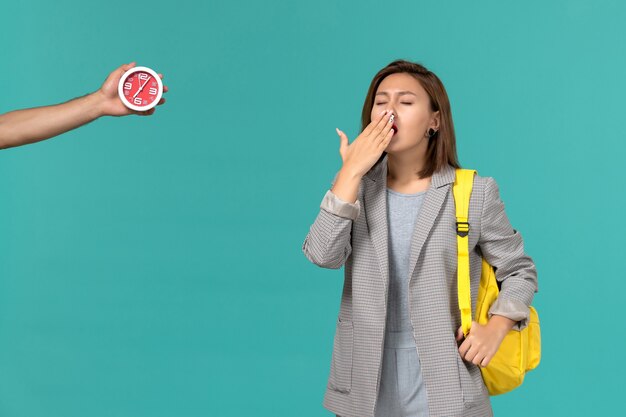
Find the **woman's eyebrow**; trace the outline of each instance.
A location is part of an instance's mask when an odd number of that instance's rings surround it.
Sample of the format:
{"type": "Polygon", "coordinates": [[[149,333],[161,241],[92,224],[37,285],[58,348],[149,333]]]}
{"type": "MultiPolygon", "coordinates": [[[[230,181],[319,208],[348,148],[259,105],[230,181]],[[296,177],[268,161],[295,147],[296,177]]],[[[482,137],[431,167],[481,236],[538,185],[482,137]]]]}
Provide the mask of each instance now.
{"type": "MultiPolygon", "coordinates": [[[[408,95],[406,94],[412,95],[417,97],[417,94],[414,93],[410,91],[402,91],[398,92],[398,94],[399,96],[404,95],[408,95]]],[[[384,92],[380,92],[376,93],[376,96],[382,95],[386,96],[390,96],[391,95],[387,92],[383,91],[384,92]]]]}

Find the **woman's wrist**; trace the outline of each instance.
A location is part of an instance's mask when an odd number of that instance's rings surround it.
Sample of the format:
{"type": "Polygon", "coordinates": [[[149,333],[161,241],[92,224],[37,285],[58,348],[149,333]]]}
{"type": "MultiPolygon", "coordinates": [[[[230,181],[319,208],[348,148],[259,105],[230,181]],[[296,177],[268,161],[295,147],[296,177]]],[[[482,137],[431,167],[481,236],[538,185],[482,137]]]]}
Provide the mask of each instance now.
{"type": "Polygon", "coordinates": [[[353,181],[360,182],[361,179],[363,175],[357,170],[351,166],[349,165],[344,165],[339,172],[339,173],[338,177],[342,177],[347,180],[353,181]]]}
{"type": "Polygon", "coordinates": [[[493,315],[488,322],[488,326],[498,332],[503,336],[505,335],[512,329],[516,322],[506,317],[498,315],[493,315]]]}
{"type": "Polygon", "coordinates": [[[362,176],[356,171],[349,167],[344,166],[339,172],[335,182],[331,189],[332,192],[341,200],[351,203],[355,203],[357,199],[358,189],[362,176]]]}

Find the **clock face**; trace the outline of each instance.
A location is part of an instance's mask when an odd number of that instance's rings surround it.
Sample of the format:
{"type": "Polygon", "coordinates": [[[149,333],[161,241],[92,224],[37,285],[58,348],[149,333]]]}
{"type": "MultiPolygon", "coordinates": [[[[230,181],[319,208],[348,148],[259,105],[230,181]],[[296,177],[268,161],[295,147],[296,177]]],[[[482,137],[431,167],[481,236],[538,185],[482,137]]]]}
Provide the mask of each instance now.
{"type": "Polygon", "coordinates": [[[146,111],[156,106],[161,98],[163,93],[163,87],[161,79],[156,72],[149,68],[145,67],[134,67],[127,71],[121,78],[118,87],[118,92],[121,99],[124,104],[131,109],[138,111],[146,111]]]}

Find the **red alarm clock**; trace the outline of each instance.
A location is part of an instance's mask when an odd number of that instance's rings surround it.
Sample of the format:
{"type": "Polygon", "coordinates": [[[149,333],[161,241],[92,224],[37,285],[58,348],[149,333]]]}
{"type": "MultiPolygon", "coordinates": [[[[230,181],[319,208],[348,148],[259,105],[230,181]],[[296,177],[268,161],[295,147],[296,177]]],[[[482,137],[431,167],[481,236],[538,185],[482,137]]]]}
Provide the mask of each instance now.
{"type": "Polygon", "coordinates": [[[123,74],[119,82],[118,91],[120,98],[126,107],[136,111],[146,111],[156,106],[159,102],[163,93],[163,85],[161,80],[157,73],[151,69],[146,67],[138,66],[130,69],[123,74]]]}

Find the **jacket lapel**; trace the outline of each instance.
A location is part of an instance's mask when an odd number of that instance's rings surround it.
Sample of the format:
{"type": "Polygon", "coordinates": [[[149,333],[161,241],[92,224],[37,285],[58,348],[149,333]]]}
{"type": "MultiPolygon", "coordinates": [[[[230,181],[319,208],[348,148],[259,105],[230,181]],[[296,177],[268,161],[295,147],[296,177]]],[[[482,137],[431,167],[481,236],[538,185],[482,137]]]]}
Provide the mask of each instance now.
{"type": "Polygon", "coordinates": [[[378,259],[383,281],[387,286],[389,280],[388,247],[387,199],[386,193],[387,173],[387,155],[377,165],[366,174],[364,183],[365,187],[364,192],[364,204],[367,224],[369,233],[378,259]]]}
{"type": "Polygon", "coordinates": [[[448,165],[433,174],[430,187],[426,192],[423,203],[416,220],[411,242],[409,262],[409,283],[412,276],[424,244],[427,239],[449,193],[450,189],[450,184],[454,182],[455,176],[455,170],[453,166],[448,165]]]}
{"type": "MultiPolygon", "coordinates": [[[[368,228],[376,253],[385,285],[387,285],[389,278],[389,268],[387,208],[387,155],[371,170],[366,175],[367,181],[364,182],[364,207],[368,228]]],[[[424,201],[416,220],[411,242],[409,270],[409,278],[412,275],[424,244],[431,231],[435,221],[441,210],[450,189],[450,184],[454,182],[455,176],[455,168],[448,165],[433,174],[430,187],[425,194],[424,201]]]]}

